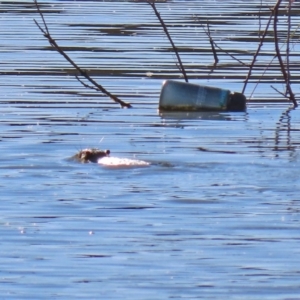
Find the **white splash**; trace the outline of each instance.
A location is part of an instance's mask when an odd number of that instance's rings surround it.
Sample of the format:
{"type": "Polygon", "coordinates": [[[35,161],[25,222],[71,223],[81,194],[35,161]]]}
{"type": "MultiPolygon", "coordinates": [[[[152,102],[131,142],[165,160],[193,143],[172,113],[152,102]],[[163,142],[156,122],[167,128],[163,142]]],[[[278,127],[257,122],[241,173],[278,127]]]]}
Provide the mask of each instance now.
{"type": "Polygon", "coordinates": [[[145,161],[139,160],[134,159],[122,158],[108,156],[106,157],[100,158],[97,163],[105,166],[116,167],[140,167],[149,166],[150,164],[150,163],[145,161]]]}

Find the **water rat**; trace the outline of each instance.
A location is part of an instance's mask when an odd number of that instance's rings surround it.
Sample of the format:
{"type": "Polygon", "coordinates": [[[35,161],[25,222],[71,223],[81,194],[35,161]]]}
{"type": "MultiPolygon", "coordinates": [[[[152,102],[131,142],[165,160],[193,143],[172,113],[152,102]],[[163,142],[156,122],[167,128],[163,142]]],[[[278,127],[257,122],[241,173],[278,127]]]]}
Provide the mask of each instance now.
{"type": "Polygon", "coordinates": [[[94,163],[98,163],[98,159],[108,156],[109,156],[110,152],[110,150],[102,150],[95,148],[89,148],[81,150],[71,158],[82,163],[86,163],[90,162],[94,163]]]}

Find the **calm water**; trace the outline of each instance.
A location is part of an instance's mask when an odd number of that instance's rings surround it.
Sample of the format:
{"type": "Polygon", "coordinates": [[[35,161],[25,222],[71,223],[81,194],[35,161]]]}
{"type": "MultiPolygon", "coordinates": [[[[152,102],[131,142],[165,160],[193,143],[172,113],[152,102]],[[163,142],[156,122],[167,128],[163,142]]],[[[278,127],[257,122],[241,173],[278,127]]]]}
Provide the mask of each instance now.
{"type": "MultiPolygon", "coordinates": [[[[47,43],[33,22],[33,18],[40,19],[30,1],[0,1],[1,74],[0,79],[1,100],[0,219],[0,289],[1,299],[270,299],[300,299],[300,233],[300,167],[300,109],[288,110],[289,104],[281,101],[270,85],[282,88],[278,74],[278,67],[274,66],[257,90],[245,113],[158,113],[157,108],[161,82],[167,78],[180,78],[174,59],[168,51],[170,47],[149,6],[143,3],[128,1],[41,1],[50,30],[58,43],[67,48],[76,62],[90,71],[98,81],[109,90],[133,105],[133,109],[122,109],[105,97],[83,87],[72,76],[72,69],[47,43]],[[113,155],[122,158],[136,158],[151,162],[151,166],[144,168],[110,168],[92,164],[78,164],[68,160],[77,150],[88,147],[110,149],[113,155]]],[[[205,20],[209,17],[214,37],[222,47],[234,51],[244,62],[249,62],[256,48],[259,19],[254,15],[261,1],[227,1],[168,1],[157,5],[170,27],[192,81],[241,90],[246,69],[224,54],[220,54],[220,68],[208,75],[213,58],[203,28],[195,23],[194,14],[205,20]]],[[[265,46],[260,65],[272,58],[271,39],[265,46]]],[[[294,92],[298,94],[299,68],[293,68],[294,92]]],[[[267,22],[268,4],[263,5],[261,23],[267,22]]],[[[292,61],[299,57],[299,45],[294,43],[292,61]]],[[[299,4],[295,4],[294,22],[299,23],[299,4]]],[[[247,96],[251,94],[253,86],[249,85],[247,96]]]]}

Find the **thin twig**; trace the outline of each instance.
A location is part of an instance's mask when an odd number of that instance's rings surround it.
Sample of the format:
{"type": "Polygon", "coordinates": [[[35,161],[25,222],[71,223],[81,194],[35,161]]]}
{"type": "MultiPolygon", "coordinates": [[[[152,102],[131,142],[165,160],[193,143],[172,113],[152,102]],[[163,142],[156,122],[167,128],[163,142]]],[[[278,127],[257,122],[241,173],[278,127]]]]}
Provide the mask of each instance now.
{"type": "Polygon", "coordinates": [[[253,70],[255,63],[260,51],[262,46],[263,46],[264,40],[268,32],[269,27],[271,23],[271,21],[273,17],[273,11],[270,16],[267,24],[263,34],[260,40],[260,42],[257,49],[255,54],[254,55],[248,71],[242,91],[243,95],[244,93],[247,85],[253,70]]]}
{"type": "Polygon", "coordinates": [[[260,31],[261,33],[262,23],[261,17],[262,7],[262,1],[264,0],[260,0],[260,5],[258,15],[258,21],[259,23],[258,30],[259,28],[258,37],[261,38],[261,34],[260,31]]]}
{"type": "MultiPolygon", "coordinates": [[[[269,67],[272,63],[273,63],[274,59],[278,56],[275,54],[268,64],[264,69],[259,79],[256,83],[249,97],[249,99],[251,99],[255,91],[255,90],[263,77],[267,71],[269,67]]],[[[293,38],[296,33],[298,29],[299,27],[300,29],[300,25],[299,25],[294,29],[293,33],[290,36],[290,38],[293,38]]],[[[280,48],[280,51],[285,45],[284,43],[280,48]]],[[[284,96],[286,98],[287,98],[285,94],[284,96]]]]}
{"type": "Polygon", "coordinates": [[[102,92],[104,94],[111,98],[112,100],[121,105],[122,108],[127,107],[125,108],[129,108],[133,106],[129,103],[124,102],[116,96],[107,91],[106,89],[99,84],[87,74],[87,72],[80,68],[62,49],[51,36],[42,12],[39,7],[37,0],[33,0],[39,13],[42,19],[45,28],[44,30],[34,18],[35,23],[40,30],[47,39],[51,46],[55,48],[56,51],[60,54],[76,69],[78,73],[89,81],[94,87],[89,87],[91,86],[86,85],[87,87],[95,89],[102,92]]]}
{"type": "Polygon", "coordinates": [[[210,28],[208,21],[207,22],[207,30],[205,30],[205,32],[207,35],[209,39],[210,44],[212,49],[213,54],[215,63],[213,64],[216,65],[219,61],[215,47],[215,43],[211,35],[210,28]]]}
{"type": "Polygon", "coordinates": [[[160,22],[162,26],[164,31],[170,42],[177,58],[180,68],[181,71],[186,82],[188,82],[188,78],[181,60],[178,50],[173,41],[166,26],[157,9],[155,4],[155,0],[147,0],[147,2],[153,9],[156,16],[160,22]]]}
{"type": "Polygon", "coordinates": [[[89,85],[84,82],[80,79],[78,75],[75,75],[76,79],[85,87],[91,89],[95,89],[93,90],[99,91],[99,89],[97,87],[89,85]]]}
{"type": "MultiPolygon", "coordinates": [[[[199,22],[207,36],[209,37],[210,43],[211,44],[214,56],[215,58],[216,49],[214,48],[217,48],[228,55],[229,56],[234,60],[241,64],[242,65],[248,67],[248,64],[245,63],[237,58],[233,55],[231,54],[227,51],[222,48],[211,38],[211,34],[210,32],[208,33],[205,27],[201,22],[199,17],[195,17],[195,19],[199,22]],[[213,42],[213,46],[212,44],[213,42]]],[[[207,26],[210,30],[209,26],[208,21],[207,24],[207,26]]],[[[214,65],[215,67],[216,63],[216,61],[214,65]]],[[[218,61],[220,60],[217,57],[218,61]]]]}
{"type": "Polygon", "coordinates": [[[230,53],[219,46],[214,42],[215,47],[219,49],[225,53],[229,56],[234,60],[240,63],[241,65],[249,67],[247,66],[249,65],[245,63],[239,59],[234,56],[235,55],[230,54],[230,53]]]}
{"type": "Polygon", "coordinates": [[[248,99],[251,99],[257,87],[260,83],[263,77],[272,63],[276,57],[276,56],[275,54],[268,64],[264,69],[260,77],[256,83],[248,99]]]}
{"type": "MultiPolygon", "coordinates": [[[[290,70],[289,62],[290,48],[290,42],[291,24],[291,6],[292,4],[289,0],[288,7],[288,17],[287,27],[288,25],[287,32],[286,50],[286,68],[288,84],[290,84],[290,77],[291,79],[290,70]]],[[[286,93],[288,92],[286,89],[286,93]]]]}
{"type": "Polygon", "coordinates": [[[288,98],[286,94],[282,92],[281,93],[278,89],[271,85],[270,87],[275,90],[275,91],[281,95],[285,98],[288,98]]]}

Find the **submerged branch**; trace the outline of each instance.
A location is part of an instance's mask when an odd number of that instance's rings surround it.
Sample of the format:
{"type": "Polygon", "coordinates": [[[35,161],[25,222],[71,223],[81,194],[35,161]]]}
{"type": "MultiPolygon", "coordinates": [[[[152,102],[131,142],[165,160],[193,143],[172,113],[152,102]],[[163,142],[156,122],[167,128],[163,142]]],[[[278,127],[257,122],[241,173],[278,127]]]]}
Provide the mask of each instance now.
{"type": "Polygon", "coordinates": [[[97,83],[94,79],[89,76],[86,71],[80,68],[62,49],[56,42],[52,37],[50,33],[42,12],[39,7],[37,0],[33,0],[39,13],[42,19],[44,26],[44,30],[34,18],[35,23],[40,30],[53,48],[60,54],[75,68],[78,73],[89,81],[92,85],[92,86],[87,85],[82,82],[76,75],[76,78],[86,87],[91,88],[101,92],[109,97],[115,102],[121,105],[122,108],[126,107],[127,108],[133,107],[131,105],[131,104],[124,102],[116,96],[112,94],[108,91],[101,85],[97,83]]]}

